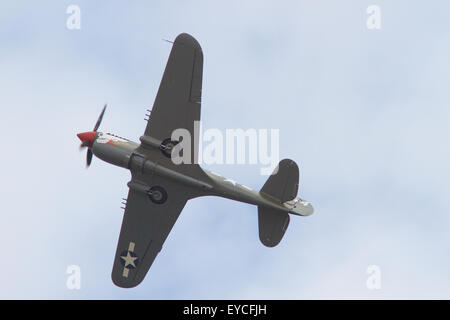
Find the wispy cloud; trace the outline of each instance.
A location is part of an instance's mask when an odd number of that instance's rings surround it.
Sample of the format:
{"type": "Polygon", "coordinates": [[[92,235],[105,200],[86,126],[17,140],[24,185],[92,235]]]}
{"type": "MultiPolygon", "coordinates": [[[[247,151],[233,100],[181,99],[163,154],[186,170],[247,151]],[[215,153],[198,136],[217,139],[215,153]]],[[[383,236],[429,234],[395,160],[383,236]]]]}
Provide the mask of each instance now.
{"type": "MultiPolygon", "coordinates": [[[[82,13],[82,30],[67,31],[65,9],[71,2],[41,2],[32,5],[6,0],[0,6],[0,67],[1,105],[0,132],[4,139],[1,190],[3,198],[0,240],[8,250],[4,251],[0,272],[7,275],[0,289],[0,298],[207,298],[449,298],[449,235],[449,156],[447,145],[450,63],[449,26],[443,15],[450,7],[443,3],[432,7],[424,1],[381,1],[383,29],[371,32],[365,26],[367,3],[321,1],[317,2],[242,2],[212,3],[205,1],[124,5],[120,0],[101,4],[78,0],[82,13]],[[205,56],[202,118],[205,128],[280,128],[280,158],[292,158],[300,165],[300,195],[313,203],[317,212],[309,218],[292,217],[286,236],[278,247],[269,250],[258,242],[256,207],[217,198],[201,198],[188,203],[144,282],[133,290],[123,290],[112,285],[110,274],[121,221],[120,199],[127,194],[128,173],[95,159],[89,171],[84,169],[84,154],[78,152],[77,132],[92,128],[104,102],[110,103],[101,128],[137,140],[144,129],[144,110],[152,105],[171,45],[160,39],[173,38],[180,32],[191,32],[201,43],[205,56]],[[78,264],[82,271],[82,289],[69,292],[65,286],[67,265],[78,264]],[[367,265],[379,265],[382,273],[382,290],[370,291],[366,288],[367,265]]],[[[213,170],[257,189],[265,182],[257,166],[214,166],[213,170]]]]}

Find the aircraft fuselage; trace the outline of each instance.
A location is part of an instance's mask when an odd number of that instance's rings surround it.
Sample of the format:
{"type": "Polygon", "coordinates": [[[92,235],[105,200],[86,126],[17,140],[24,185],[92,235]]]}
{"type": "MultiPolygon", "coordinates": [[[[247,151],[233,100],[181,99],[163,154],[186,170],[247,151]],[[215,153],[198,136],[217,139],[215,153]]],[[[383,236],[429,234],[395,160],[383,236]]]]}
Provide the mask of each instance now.
{"type": "MultiPolygon", "coordinates": [[[[295,215],[306,216],[312,214],[313,210],[311,205],[302,199],[298,198],[282,203],[271,197],[258,191],[252,189],[231,179],[226,178],[207,170],[203,169],[211,179],[207,182],[194,178],[188,176],[165,167],[146,158],[144,164],[140,164],[146,173],[155,173],[175,180],[188,185],[202,189],[204,196],[210,195],[214,196],[218,196],[246,203],[281,210],[295,215]]],[[[91,149],[95,156],[108,163],[127,169],[131,168],[133,160],[133,156],[140,144],[113,134],[107,133],[97,132],[93,143],[91,149]]],[[[155,148],[160,145],[155,141],[154,146],[155,148]]]]}

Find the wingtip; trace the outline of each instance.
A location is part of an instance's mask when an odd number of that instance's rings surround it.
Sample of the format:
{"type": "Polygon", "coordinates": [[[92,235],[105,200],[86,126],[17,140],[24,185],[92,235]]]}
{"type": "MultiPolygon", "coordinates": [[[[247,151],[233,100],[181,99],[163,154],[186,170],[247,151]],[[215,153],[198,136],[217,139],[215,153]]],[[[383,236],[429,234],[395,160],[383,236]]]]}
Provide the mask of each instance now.
{"type": "Polygon", "coordinates": [[[121,288],[129,289],[133,288],[137,286],[141,283],[143,279],[136,281],[136,278],[132,279],[134,280],[129,280],[125,278],[124,279],[122,275],[117,276],[114,271],[111,274],[111,279],[114,285],[121,288]]]}
{"type": "Polygon", "coordinates": [[[174,42],[174,44],[180,43],[185,45],[189,45],[193,47],[201,52],[202,50],[200,45],[198,41],[191,35],[187,33],[180,33],[176,38],[174,42]]]}

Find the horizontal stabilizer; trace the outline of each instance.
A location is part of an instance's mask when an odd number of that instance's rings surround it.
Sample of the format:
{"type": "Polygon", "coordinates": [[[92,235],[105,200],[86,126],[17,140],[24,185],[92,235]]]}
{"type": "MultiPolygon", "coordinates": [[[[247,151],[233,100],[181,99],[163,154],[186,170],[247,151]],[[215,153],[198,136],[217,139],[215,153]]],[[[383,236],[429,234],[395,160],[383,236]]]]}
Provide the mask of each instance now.
{"type": "Polygon", "coordinates": [[[292,160],[288,159],[283,159],[279,164],[272,175],[268,179],[260,191],[278,200],[282,203],[292,200],[296,197],[298,191],[299,177],[299,169],[296,163],[292,160]]]}
{"type": "Polygon", "coordinates": [[[270,208],[262,207],[258,207],[258,216],[259,234],[260,240],[265,246],[269,247],[273,247],[279,244],[285,233],[288,227],[290,219],[289,214],[286,212],[270,208]]]}

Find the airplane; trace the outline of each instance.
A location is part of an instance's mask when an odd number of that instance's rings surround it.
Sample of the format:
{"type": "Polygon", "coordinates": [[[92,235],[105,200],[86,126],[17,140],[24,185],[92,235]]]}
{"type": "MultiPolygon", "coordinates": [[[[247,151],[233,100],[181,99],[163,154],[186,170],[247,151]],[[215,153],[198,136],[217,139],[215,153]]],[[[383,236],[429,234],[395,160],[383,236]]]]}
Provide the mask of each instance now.
{"type": "Polygon", "coordinates": [[[131,178],[127,185],[129,189],[128,196],[124,203],[125,209],[111,276],[113,283],[121,288],[132,288],[141,283],[149,270],[186,203],[190,199],[205,196],[218,196],[258,206],[258,224],[260,241],[267,247],[274,247],[282,240],[290,220],[289,215],[308,216],[314,212],[310,203],[298,197],[299,170],[297,165],[293,160],[285,159],[279,162],[278,166],[259,192],[200,167],[195,161],[196,156],[193,142],[190,150],[193,161],[177,164],[172,160],[178,142],[171,139],[174,129],[183,128],[194,137],[194,122],[200,120],[203,61],[202,49],[196,39],[189,34],[181,33],[174,41],[158,92],[144,133],[137,143],[110,133],[103,133],[98,131],[106,109],[105,105],[92,131],[76,134],[81,141],[80,148],[87,148],[87,168],[91,163],[93,155],[108,163],[130,170],[131,178]]]}

